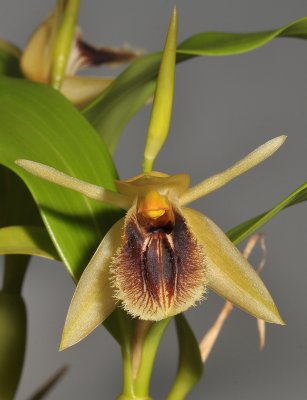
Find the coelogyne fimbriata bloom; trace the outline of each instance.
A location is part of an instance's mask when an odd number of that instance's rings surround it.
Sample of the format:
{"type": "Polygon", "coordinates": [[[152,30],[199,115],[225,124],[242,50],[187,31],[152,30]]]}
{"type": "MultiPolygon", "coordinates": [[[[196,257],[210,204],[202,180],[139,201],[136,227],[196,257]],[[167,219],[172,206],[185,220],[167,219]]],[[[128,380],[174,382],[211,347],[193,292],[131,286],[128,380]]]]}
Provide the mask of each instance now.
{"type": "Polygon", "coordinates": [[[70,306],[64,329],[61,349],[77,343],[107,318],[117,305],[124,307],[132,316],[155,321],[180,313],[196,303],[204,297],[206,288],[210,288],[223,297],[252,315],[268,322],[282,324],[283,322],[269,293],[258,275],[238,250],[216,224],[203,214],[185,206],[197,199],[219,188],[232,179],[258,164],[274,153],[284,142],[286,136],[280,136],[266,143],[226,170],[205,180],[194,187],[190,188],[188,175],[182,174],[170,176],[157,172],[146,173],[128,180],[116,182],[118,193],[84,182],[42,164],[26,160],[18,160],[17,164],[33,174],[57,184],[77,191],[91,198],[118,206],[127,210],[126,216],[118,221],[105,236],[80,279],[70,306]]]}
{"type": "Polygon", "coordinates": [[[113,192],[72,177],[45,165],[27,160],[17,160],[17,164],[33,174],[59,185],[75,190],[90,198],[126,209],[126,216],[118,221],[107,233],[84,271],[78,284],[69,309],[64,329],[61,347],[63,349],[80,341],[107,318],[116,306],[120,306],[133,316],[146,320],[157,321],[182,312],[194,305],[203,298],[208,287],[226,299],[256,317],[269,322],[282,324],[283,322],[269,293],[258,275],[242,255],[221,230],[206,216],[185,206],[219,188],[234,178],[252,168],[273,154],[282,144],[286,137],[281,136],[269,141],[226,170],[205,180],[191,189],[188,174],[169,175],[152,171],[153,163],[167,135],[170,122],[174,81],[174,73],[176,54],[177,15],[174,9],[161,62],[144,155],[143,174],[128,180],[116,182],[117,192],[113,192]]]}

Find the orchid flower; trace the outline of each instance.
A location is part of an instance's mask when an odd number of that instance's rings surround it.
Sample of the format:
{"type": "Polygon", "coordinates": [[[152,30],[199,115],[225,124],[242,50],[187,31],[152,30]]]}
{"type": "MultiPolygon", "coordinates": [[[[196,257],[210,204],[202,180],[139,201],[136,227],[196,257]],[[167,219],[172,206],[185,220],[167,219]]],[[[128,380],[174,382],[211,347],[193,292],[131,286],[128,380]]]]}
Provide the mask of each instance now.
{"type": "Polygon", "coordinates": [[[59,1],[52,13],[37,28],[32,35],[21,56],[21,69],[25,77],[31,80],[52,85],[59,90],[74,104],[79,107],[84,106],[100,94],[114,79],[109,77],[74,76],[78,70],[103,64],[109,66],[115,66],[122,63],[126,63],[132,60],[142,53],[138,50],[134,50],[127,47],[118,48],[106,47],[97,48],[89,44],[83,40],[80,28],[76,25],[79,6],[79,1],[73,0],[67,1],[59,1]]]}
{"type": "Polygon", "coordinates": [[[233,304],[257,318],[273,323],[283,324],[275,304],[260,277],[218,226],[205,215],[186,206],[198,199],[218,189],[233,179],[259,164],[278,150],[287,137],[280,136],[267,142],[227,169],[190,188],[190,177],[184,173],[170,176],[164,173],[151,171],[152,165],[167,135],[171,113],[176,49],[177,15],[174,10],[162,58],[144,155],[143,174],[127,180],[116,181],[117,193],[65,174],[51,167],[30,160],[16,160],[17,164],[32,174],[56,184],[76,191],[88,197],[126,210],[125,217],[116,222],[103,239],[81,277],[70,305],[63,333],[61,349],[67,348],[83,339],[107,318],[118,305],[123,308],[132,316],[145,320],[158,321],[185,311],[206,297],[207,290],[211,289],[233,304]]]}

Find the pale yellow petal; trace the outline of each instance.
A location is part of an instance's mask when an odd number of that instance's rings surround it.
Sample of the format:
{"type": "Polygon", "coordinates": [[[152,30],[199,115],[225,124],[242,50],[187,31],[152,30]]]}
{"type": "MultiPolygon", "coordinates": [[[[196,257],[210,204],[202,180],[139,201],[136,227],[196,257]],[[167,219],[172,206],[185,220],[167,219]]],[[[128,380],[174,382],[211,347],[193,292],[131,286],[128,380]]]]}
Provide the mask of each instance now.
{"type": "Polygon", "coordinates": [[[272,155],[279,149],[286,139],[286,135],[282,135],[267,142],[259,147],[242,159],[224,171],[220,173],[213,175],[187,191],[180,197],[180,205],[186,205],[218,189],[226,184],[233,179],[259,164],[272,155]]]}
{"type": "Polygon", "coordinates": [[[66,76],[64,79],[60,90],[64,96],[68,98],[73,104],[79,108],[82,108],[96,98],[104,90],[111,84],[114,78],[108,77],[100,77],[78,76],[66,76]]]}
{"type": "Polygon", "coordinates": [[[202,214],[192,209],[183,209],[183,214],[192,231],[199,242],[203,246],[206,262],[206,273],[208,281],[208,287],[227,300],[257,318],[259,318],[271,323],[284,324],[272,299],[264,284],[256,272],[238,250],[226,236],[222,230],[218,227],[208,218],[202,214]]]}
{"type": "Polygon", "coordinates": [[[21,58],[21,69],[23,73],[28,79],[44,83],[48,83],[50,79],[51,63],[54,40],[56,35],[61,14],[61,10],[56,8],[45,21],[42,22],[34,32],[31,37],[25,48],[21,58]]]}
{"type": "Polygon", "coordinates": [[[32,174],[53,183],[76,191],[90,198],[126,209],[130,207],[132,202],[130,198],[115,192],[108,190],[96,185],[77,179],[46,165],[33,161],[20,159],[15,161],[16,164],[32,174]]]}
{"type": "Polygon", "coordinates": [[[113,298],[113,290],[110,285],[109,278],[109,268],[114,255],[120,245],[124,219],[121,219],[114,225],[105,236],[91,260],[81,276],[70,305],[65,324],[60,349],[60,351],[75,344],[87,336],[111,314],[115,307],[115,302],[113,298]]]}

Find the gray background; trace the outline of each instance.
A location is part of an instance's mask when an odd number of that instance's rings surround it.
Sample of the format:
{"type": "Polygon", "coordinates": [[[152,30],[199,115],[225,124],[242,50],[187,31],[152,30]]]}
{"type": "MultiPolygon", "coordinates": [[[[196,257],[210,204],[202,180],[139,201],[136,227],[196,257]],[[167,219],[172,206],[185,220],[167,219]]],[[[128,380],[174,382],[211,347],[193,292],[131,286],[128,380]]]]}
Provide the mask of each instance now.
{"type": "MultiPolygon", "coordinates": [[[[283,133],[289,135],[286,144],[274,157],[221,190],[195,203],[195,207],[210,216],[225,230],[271,207],[306,180],[307,112],[307,41],[293,39],[279,39],[252,53],[226,58],[199,58],[180,65],[177,70],[174,110],[170,136],[157,161],[156,168],[169,173],[188,172],[193,184],[226,167],[265,141],[283,133]]],[[[208,362],[203,379],[190,395],[188,399],[270,399],[305,399],[307,388],[306,307],[307,301],[306,278],[306,203],[285,211],[263,228],[267,234],[268,258],[263,277],[287,323],[286,327],[268,326],[266,351],[259,353],[255,320],[237,309],[228,321],[208,362]]],[[[57,351],[64,319],[74,287],[70,278],[61,264],[35,259],[30,267],[24,287],[24,294],[29,310],[29,341],[24,372],[17,399],[24,399],[63,364],[70,364],[70,371],[48,398],[52,399],[113,399],[120,391],[120,356],[118,346],[103,328],[98,329],[80,344],[62,353],[57,351]]],[[[103,43],[117,45],[127,42],[150,51],[161,49],[173,1],[115,0],[82,2],[80,20],[86,38],[97,44],[103,43]]],[[[195,33],[208,30],[249,31],[275,28],[306,15],[306,0],[287,0],[178,0],[179,24],[179,41],[195,33]]],[[[0,17],[0,36],[23,46],[32,30],[50,10],[54,0],[1,0],[0,17]]],[[[148,107],[134,118],[126,130],[115,157],[121,177],[126,178],[140,173],[142,156],[149,113],[148,107]]],[[[164,338],[153,375],[152,395],[156,399],[163,399],[176,368],[177,346],[174,327],[170,326],[164,338]]],[[[196,309],[187,311],[187,316],[199,339],[211,324],[224,302],[214,294],[210,294],[209,299],[196,309]]]]}

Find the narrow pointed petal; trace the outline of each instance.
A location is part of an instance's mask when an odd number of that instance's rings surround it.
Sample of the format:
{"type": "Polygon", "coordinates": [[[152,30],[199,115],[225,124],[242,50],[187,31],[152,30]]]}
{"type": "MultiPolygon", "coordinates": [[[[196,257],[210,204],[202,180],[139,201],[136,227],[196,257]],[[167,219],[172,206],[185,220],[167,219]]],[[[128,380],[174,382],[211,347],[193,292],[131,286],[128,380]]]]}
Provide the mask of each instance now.
{"type": "Polygon", "coordinates": [[[28,160],[24,160],[20,159],[15,161],[16,164],[32,174],[53,183],[76,191],[90,198],[126,209],[130,207],[132,200],[128,197],[92,184],[80,180],[65,174],[64,173],[53,168],[40,163],[28,160]]]}
{"type": "Polygon", "coordinates": [[[112,227],[103,239],[97,250],[82,275],[80,279],[70,305],[63,332],[60,351],[77,343],[87,336],[111,314],[115,307],[115,302],[113,298],[113,290],[110,285],[109,278],[109,268],[113,257],[121,243],[121,238],[124,221],[122,218],[112,227]]]}
{"type": "Polygon", "coordinates": [[[104,90],[113,82],[114,78],[104,77],[96,77],[98,78],[87,76],[66,76],[62,83],[61,89],[61,93],[71,101],[76,107],[81,108],[87,105],[99,95],[104,90]]]}
{"type": "Polygon", "coordinates": [[[193,187],[181,196],[180,201],[180,205],[186,205],[218,189],[226,184],[230,181],[254,167],[275,153],[279,149],[286,139],[286,135],[282,135],[267,142],[259,147],[242,159],[224,171],[210,177],[193,187]]]}
{"type": "Polygon", "coordinates": [[[144,153],[143,170],[145,172],[150,172],[152,169],[154,161],[165,141],[169,130],[171,117],[174,88],[176,54],[177,22],[177,15],[176,8],[174,8],[169,27],[160,67],[151,115],[149,125],[147,139],[144,153]]]}
{"type": "Polygon", "coordinates": [[[202,214],[192,209],[183,209],[183,214],[192,231],[199,242],[203,246],[206,262],[206,274],[208,282],[207,286],[218,294],[238,307],[256,317],[272,323],[284,324],[272,299],[264,284],[256,272],[238,250],[226,236],[222,230],[218,227],[208,218],[202,214]]]}

